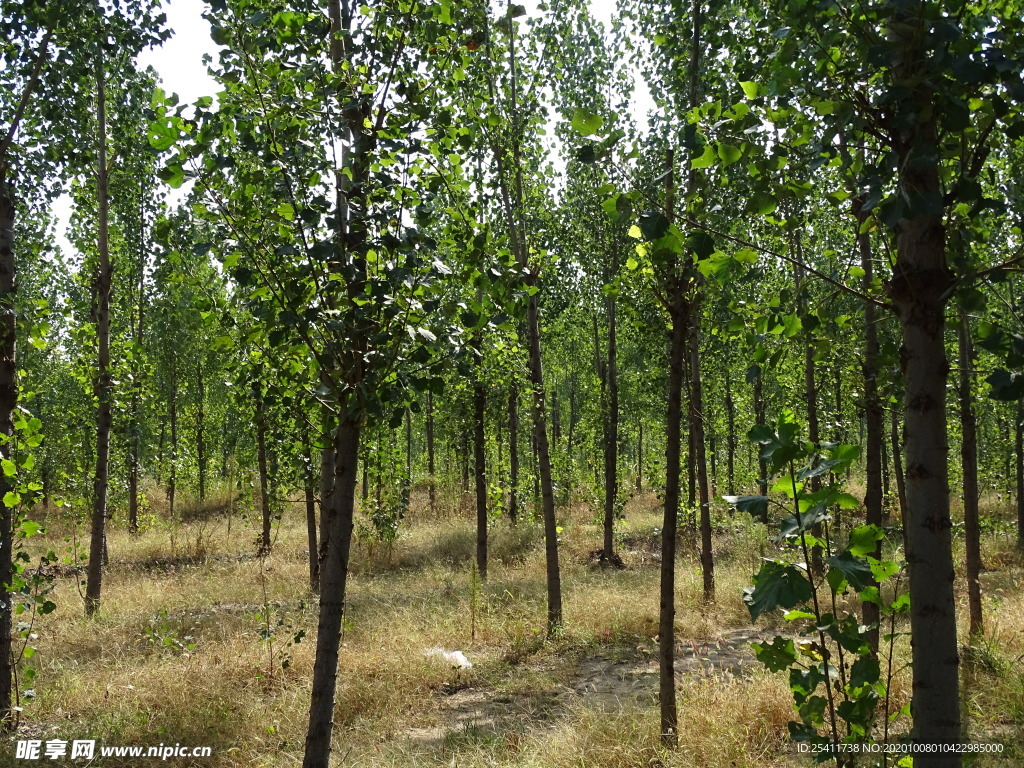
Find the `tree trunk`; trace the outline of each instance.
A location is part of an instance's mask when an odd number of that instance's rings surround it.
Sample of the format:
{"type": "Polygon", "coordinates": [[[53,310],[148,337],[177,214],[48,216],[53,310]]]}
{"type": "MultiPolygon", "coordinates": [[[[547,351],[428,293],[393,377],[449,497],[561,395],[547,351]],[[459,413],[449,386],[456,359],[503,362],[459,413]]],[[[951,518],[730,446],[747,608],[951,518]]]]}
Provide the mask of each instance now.
{"type": "MultiPolygon", "coordinates": [[[[866,425],[865,471],[866,487],[864,502],[866,513],[866,523],[881,526],[883,522],[882,467],[883,421],[882,405],[878,393],[878,367],[879,347],[875,306],[871,300],[865,300],[864,306],[865,345],[862,372],[864,383],[864,402],[866,425]]],[[[853,212],[856,225],[856,238],[863,272],[862,289],[866,294],[870,291],[873,281],[873,266],[870,233],[863,230],[862,225],[867,219],[867,213],[862,210],[863,201],[860,197],[854,199],[853,212]]],[[[873,653],[877,653],[879,638],[879,607],[875,603],[863,602],[863,623],[869,627],[867,639],[873,653]]],[[[881,557],[881,542],[876,545],[873,555],[876,559],[881,557]]],[[[872,576],[870,583],[877,585],[872,576]]]]}
{"type": "MultiPolygon", "coordinates": [[[[948,476],[948,435],[946,417],[946,385],[949,368],[944,345],[944,314],[953,276],[946,263],[941,184],[939,174],[938,115],[927,83],[931,61],[925,41],[926,28],[917,16],[921,4],[912,2],[908,7],[896,6],[887,32],[900,57],[893,74],[899,82],[920,83],[895,105],[894,124],[905,126],[895,142],[898,194],[916,209],[900,218],[896,226],[896,263],[889,291],[898,313],[902,332],[901,364],[906,388],[904,416],[907,502],[906,549],[909,573],[913,676],[912,708],[914,740],[919,743],[954,744],[961,741],[957,642],[948,476]]],[[[929,768],[960,768],[959,754],[946,753],[928,759],[929,768]]]]}
{"type": "Polygon", "coordinates": [[[435,447],[433,393],[428,390],[426,401],[426,440],[428,468],[428,503],[431,516],[435,514],[436,498],[435,461],[435,447]]]}
{"type": "Polygon", "coordinates": [[[615,560],[614,543],[615,510],[618,493],[618,479],[619,399],[617,369],[616,299],[610,295],[607,299],[608,309],[608,338],[607,361],[605,368],[608,396],[608,409],[605,428],[604,443],[604,488],[605,492],[602,560],[610,565],[615,560]]]}
{"type": "Polygon", "coordinates": [[[1016,409],[1015,448],[1016,490],[1017,534],[1018,547],[1024,548],[1024,400],[1019,400],[1016,409]]]}
{"type": "MultiPolygon", "coordinates": [[[[673,749],[678,743],[678,719],[674,667],[675,633],[675,554],[680,496],[680,468],[683,387],[686,344],[685,306],[680,277],[674,273],[677,264],[671,264],[668,274],[671,292],[670,318],[671,326],[668,354],[669,369],[667,399],[666,432],[666,478],[661,550],[659,621],[659,691],[661,743],[665,746],[673,749]]],[[[666,208],[671,220],[674,207],[674,191],[673,184],[674,152],[669,150],[667,159],[666,192],[666,208]]]]}
{"type": "Polygon", "coordinates": [[[258,544],[260,554],[269,554],[271,547],[271,524],[272,520],[269,490],[269,481],[267,447],[267,422],[265,404],[259,384],[255,388],[255,413],[257,445],[257,451],[262,521],[262,528],[258,544]]]}
{"type": "MultiPolygon", "coordinates": [[[[326,556],[324,545],[329,536],[328,521],[326,513],[334,489],[336,458],[336,426],[329,410],[325,406],[322,414],[321,437],[322,449],[320,459],[320,486],[319,490],[320,506],[319,533],[317,549],[317,565],[320,581],[317,591],[322,592],[324,586],[323,575],[323,563],[326,556]]],[[[368,461],[364,451],[362,464],[363,478],[363,501],[366,501],[368,488],[366,480],[368,461]]]]}
{"type": "MultiPolygon", "coordinates": [[[[688,532],[693,533],[697,527],[694,512],[697,505],[697,450],[695,442],[695,435],[692,424],[688,424],[687,435],[686,467],[687,473],[687,509],[689,513],[685,522],[688,532]]],[[[692,385],[688,354],[684,353],[684,387],[686,391],[688,404],[692,399],[692,385]]]]}
{"type": "MultiPolygon", "coordinates": [[[[753,382],[753,396],[756,424],[762,426],[766,424],[766,408],[763,393],[763,384],[762,369],[758,365],[757,374],[753,382]]],[[[758,493],[763,496],[768,494],[768,467],[766,461],[758,450],[758,493]]],[[[762,515],[762,521],[766,526],[768,523],[768,513],[766,508],[762,515]]]]}
{"type": "Polygon", "coordinates": [[[508,428],[510,476],[509,485],[509,493],[510,497],[508,513],[511,525],[515,526],[517,523],[519,507],[519,460],[518,445],[519,439],[518,435],[519,427],[518,406],[519,392],[514,379],[511,383],[508,404],[508,428]]]}
{"type": "Polygon", "coordinates": [[[675,573],[676,539],[680,498],[680,469],[683,381],[683,370],[686,350],[685,309],[678,301],[673,307],[672,330],[669,342],[669,372],[666,426],[666,473],[665,502],[662,531],[659,621],[659,689],[661,741],[663,745],[674,748],[678,742],[678,726],[674,666],[675,626],[675,573]]]}
{"type": "MultiPolygon", "coordinates": [[[[14,459],[10,439],[14,434],[13,413],[17,405],[16,316],[14,307],[17,289],[15,243],[16,200],[0,166],[0,433],[9,439],[0,443],[0,458],[14,459]]],[[[0,730],[11,731],[16,723],[12,708],[13,680],[12,601],[5,598],[0,603],[0,730]]],[[[13,523],[16,510],[0,501],[0,584],[9,584],[12,578],[13,566],[13,523]]],[[[0,500],[13,489],[6,475],[0,471],[0,500]]]]}
{"type": "Polygon", "coordinates": [[[315,472],[313,470],[313,447],[308,427],[308,421],[304,412],[299,411],[297,423],[302,430],[305,453],[303,465],[304,495],[307,529],[307,539],[309,563],[310,589],[313,593],[317,593],[319,589],[319,557],[317,521],[315,472]]]}
{"type": "Polygon", "coordinates": [[[958,336],[959,358],[959,396],[961,427],[961,463],[963,482],[963,503],[969,614],[969,637],[976,638],[983,634],[983,615],[980,580],[981,565],[979,514],[979,494],[977,421],[972,402],[972,388],[974,355],[967,315],[960,309],[958,336]]]}
{"type": "Polygon", "coordinates": [[[700,337],[700,299],[696,298],[690,302],[687,314],[690,382],[689,414],[690,432],[693,436],[692,442],[695,453],[694,462],[699,503],[699,524],[701,543],[701,558],[703,585],[703,598],[708,604],[715,601],[715,590],[713,547],[708,477],[708,467],[705,446],[705,423],[702,390],[702,379],[699,353],[700,337]]]}
{"type": "MultiPolygon", "coordinates": [[[[808,423],[808,439],[817,448],[820,444],[820,429],[818,409],[818,394],[816,380],[815,352],[810,331],[805,331],[804,358],[804,393],[808,423]]],[[[791,244],[792,251],[796,261],[794,268],[794,283],[795,293],[798,298],[798,307],[802,313],[806,308],[806,297],[804,293],[804,278],[802,242],[800,233],[793,233],[791,244]]],[[[811,549],[811,568],[816,577],[821,577],[824,571],[823,547],[814,545],[811,549]]],[[[821,487],[821,476],[815,476],[809,479],[810,492],[817,492],[821,487]]],[[[822,539],[822,525],[816,522],[811,529],[812,536],[822,539]]]]}
{"type": "Polygon", "coordinates": [[[169,402],[170,441],[170,463],[168,477],[167,495],[169,507],[169,515],[173,519],[175,512],[175,505],[177,470],[177,400],[178,392],[177,381],[176,360],[172,358],[171,387],[169,402]]]}
{"type": "Polygon", "coordinates": [[[547,584],[547,629],[549,635],[558,630],[563,622],[558,543],[558,536],[551,466],[546,423],[537,294],[533,294],[529,300],[527,318],[529,342],[531,384],[533,391],[534,431],[541,488],[542,510],[544,529],[547,584]]]}
{"type": "Polygon", "coordinates": [[[641,417],[638,421],[637,461],[637,474],[635,487],[636,493],[639,495],[642,491],[643,484],[644,464],[643,435],[643,421],[641,417]]]}
{"type": "Polygon", "coordinates": [[[402,514],[408,513],[410,504],[412,481],[412,432],[411,409],[406,408],[404,415],[405,437],[405,464],[402,488],[401,504],[402,514]]]}
{"type": "Polygon", "coordinates": [[[476,356],[474,391],[474,471],[477,526],[476,537],[476,565],[480,580],[486,583],[488,571],[488,524],[485,446],[486,391],[482,376],[482,367],[483,361],[479,334],[471,342],[476,356]]]}
{"type": "Polygon", "coordinates": [[[897,491],[897,495],[900,511],[901,525],[906,536],[907,512],[906,478],[903,470],[902,445],[900,430],[899,416],[895,405],[890,413],[890,440],[893,464],[893,473],[897,491]]]}
{"type": "Polygon", "coordinates": [[[732,495],[735,491],[735,464],[736,442],[735,417],[735,404],[732,392],[731,377],[728,371],[726,371],[725,384],[726,391],[725,398],[727,421],[727,471],[728,493],[732,495]]]}
{"type": "MultiPolygon", "coordinates": [[[[146,251],[144,244],[140,249],[137,312],[133,322],[133,342],[135,350],[132,366],[132,393],[130,409],[130,444],[128,490],[129,512],[128,516],[129,530],[132,535],[137,534],[139,526],[138,519],[139,502],[138,485],[141,460],[141,382],[142,372],[140,364],[144,331],[145,284],[146,264],[146,251]]],[[[146,244],[144,202],[140,207],[140,243],[146,244]]]]}
{"type": "Polygon", "coordinates": [[[201,363],[197,363],[196,369],[197,377],[197,428],[196,439],[198,486],[199,497],[200,501],[205,500],[206,492],[206,473],[207,461],[205,439],[205,390],[201,363]]]}
{"type": "Polygon", "coordinates": [[[97,140],[97,191],[98,215],[97,266],[94,301],[98,356],[94,390],[97,402],[96,429],[96,458],[93,495],[92,526],[85,598],[85,611],[87,616],[93,615],[100,607],[107,512],[107,502],[113,378],[110,369],[110,297],[112,286],[112,267],[109,256],[108,219],[108,185],[105,83],[103,55],[101,47],[96,62],[98,135],[97,140]]]}
{"type": "Polygon", "coordinates": [[[331,453],[335,455],[333,488],[328,498],[322,502],[323,529],[326,534],[320,545],[323,554],[318,624],[310,709],[303,768],[328,768],[329,764],[341,633],[346,601],[347,576],[354,515],[354,500],[357,478],[361,423],[343,411],[333,440],[331,453]]]}

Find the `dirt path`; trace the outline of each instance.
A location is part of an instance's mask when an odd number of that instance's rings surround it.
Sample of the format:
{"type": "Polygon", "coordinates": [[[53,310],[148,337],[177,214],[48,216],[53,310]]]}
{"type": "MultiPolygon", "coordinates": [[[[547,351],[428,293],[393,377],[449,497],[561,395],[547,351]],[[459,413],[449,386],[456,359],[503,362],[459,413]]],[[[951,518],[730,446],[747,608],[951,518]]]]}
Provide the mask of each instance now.
{"type": "MultiPolygon", "coordinates": [[[[605,709],[617,709],[627,704],[655,705],[657,700],[658,684],[658,667],[656,658],[639,649],[635,658],[617,659],[595,656],[557,666],[551,662],[518,670],[516,676],[538,676],[550,683],[540,689],[522,693],[503,693],[484,686],[454,687],[435,693],[435,711],[429,715],[432,724],[406,729],[401,736],[424,747],[441,746],[460,737],[523,729],[555,720],[561,710],[584,700],[590,706],[605,709]]],[[[751,628],[727,632],[706,643],[684,642],[677,646],[676,671],[678,677],[697,674],[736,676],[747,673],[759,667],[749,644],[774,637],[775,632],[751,628]]]]}

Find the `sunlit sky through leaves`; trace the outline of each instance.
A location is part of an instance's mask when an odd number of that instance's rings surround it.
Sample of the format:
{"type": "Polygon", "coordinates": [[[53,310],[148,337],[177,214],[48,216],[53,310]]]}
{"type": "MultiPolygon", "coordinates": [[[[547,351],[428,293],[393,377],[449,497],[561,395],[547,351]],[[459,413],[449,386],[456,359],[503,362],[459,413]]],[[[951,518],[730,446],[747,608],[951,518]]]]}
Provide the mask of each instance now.
{"type": "MultiPolygon", "coordinates": [[[[165,0],[164,7],[173,36],[159,48],[145,51],[140,57],[140,67],[152,66],[158,72],[164,91],[178,94],[181,103],[192,103],[201,96],[216,94],[221,88],[208,73],[203,60],[204,53],[215,57],[217,46],[211,41],[209,24],[202,15],[206,8],[204,0],[165,0]]],[[[72,248],[65,235],[71,212],[71,201],[69,195],[62,195],[55,204],[57,243],[67,254],[72,248]]],[[[615,8],[615,0],[590,0],[592,14],[608,28],[615,8]]],[[[634,100],[638,122],[642,123],[651,103],[646,88],[641,87],[634,100]]],[[[172,204],[187,195],[189,184],[178,190],[172,190],[169,199],[172,204]]],[[[538,0],[525,0],[523,4],[531,15],[537,12],[538,0]]],[[[564,165],[556,150],[553,159],[558,170],[562,172],[564,165]]]]}

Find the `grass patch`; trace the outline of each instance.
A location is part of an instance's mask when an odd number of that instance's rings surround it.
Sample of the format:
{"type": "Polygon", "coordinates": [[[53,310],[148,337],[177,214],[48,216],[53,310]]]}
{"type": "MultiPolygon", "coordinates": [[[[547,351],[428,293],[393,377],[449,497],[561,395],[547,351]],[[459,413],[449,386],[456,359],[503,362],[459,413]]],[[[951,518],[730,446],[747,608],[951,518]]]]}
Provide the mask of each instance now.
{"type": "MultiPolygon", "coordinates": [[[[471,509],[452,503],[427,512],[425,490],[419,489],[400,536],[390,548],[355,543],[335,716],[335,759],[338,766],[534,766],[538,768],[805,765],[785,736],[793,708],[784,676],[761,673],[740,677],[688,674],[679,684],[680,750],[668,755],[659,746],[655,675],[648,674],[656,653],[661,510],[650,493],[629,501],[617,541],[626,569],[602,569],[587,560],[602,538],[593,515],[578,503],[562,518],[562,548],[565,630],[553,640],[545,639],[544,543],[538,526],[525,521],[512,530],[500,519],[491,530],[490,583],[474,595],[470,563],[476,548],[471,509]],[[577,690],[583,669],[594,669],[594,659],[622,673],[596,696],[577,690]],[[475,666],[463,671],[423,653],[431,647],[463,650],[475,666]]],[[[217,768],[294,766],[302,759],[317,615],[315,597],[309,593],[305,525],[301,505],[287,505],[270,556],[255,558],[256,518],[248,501],[215,495],[205,508],[167,520],[158,504],[151,507],[143,530],[133,537],[117,522],[112,526],[101,613],[90,621],[83,617],[79,580],[85,576],[70,566],[54,569],[56,610],[36,625],[35,698],[26,701],[20,738],[97,738],[110,745],[186,744],[212,747],[214,755],[193,764],[217,768]]],[[[988,632],[964,666],[965,721],[972,738],[1024,744],[1024,567],[1011,539],[994,532],[983,541],[988,632]]],[[[774,551],[759,523],[717,511],[715,541],[718,602],[712,611],[701,603],[702,582],[695,542],[680,536],[676,632],[684,645],[705,643],[750,623],[741,595],[762,557],[774,551]]],[[[48,533],[30,546],[64,551],[87,534],[84,525],[51,509],[47,514],[48,533]]],[[[893,692],[897,707],[910,695],[905,673],[893,692]]],[[[96,765],[132,766],[112,758],[96,765]]]]}

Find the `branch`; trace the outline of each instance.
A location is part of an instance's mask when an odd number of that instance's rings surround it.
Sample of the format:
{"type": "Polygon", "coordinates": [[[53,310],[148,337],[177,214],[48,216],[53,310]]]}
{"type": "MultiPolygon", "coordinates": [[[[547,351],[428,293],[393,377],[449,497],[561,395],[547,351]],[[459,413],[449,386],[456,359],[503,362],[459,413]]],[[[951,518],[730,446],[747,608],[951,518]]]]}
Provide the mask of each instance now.
{"type": "Polygon", "coordinates": [[[7,167],[7,154],[22,120],[30,98],[38,83],[45,62],[49,44],[53,34],[53,28],[48,28],[40,41],[32,71],[23,91],[6,136],[0,144],[0,172],[5,171],[7,167]]]}

